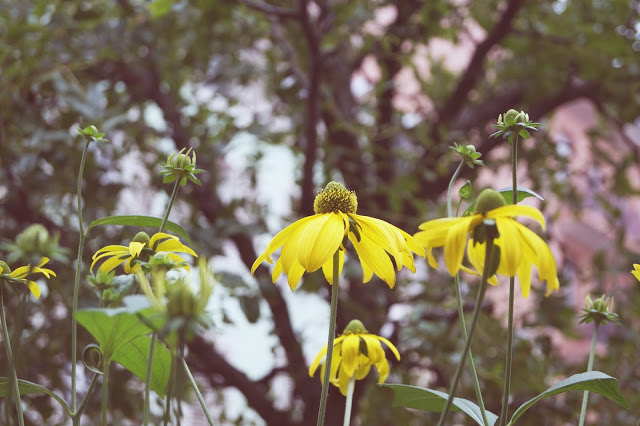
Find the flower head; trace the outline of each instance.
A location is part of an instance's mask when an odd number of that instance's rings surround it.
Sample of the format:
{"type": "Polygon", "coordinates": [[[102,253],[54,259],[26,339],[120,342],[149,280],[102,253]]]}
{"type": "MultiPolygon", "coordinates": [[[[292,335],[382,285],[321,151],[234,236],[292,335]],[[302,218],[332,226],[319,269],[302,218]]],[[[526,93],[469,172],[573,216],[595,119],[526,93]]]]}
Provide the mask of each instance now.
{"type": "Polygon", "coordinates": [[[66,255],[68,250],[59,246],[59,234],[50,235],[49,231],[42,224],[31,224],[16,237],[15,243],[11,242],[5,242],[1,247],[10,253],[6,261],[12,263],[20,259],[27,263],[35,263],[40,261],[43,257],[52,258],[59,261],[66,261],[66,255]]]}
{"type": "Polygon", "coordinates": [[[585,299],[585,309],[583,309],[580,323],[586,323],[595,322],[598,326],[606,323],[607,322],[611,322],[619,324],[620,320],[618,314],[614,312],[614,301],[613,297],[608,298],[603,295],[595,300],[591,299],[590,295],[589,293],[585,299]]]}
{"type": "Polygon", "coordinates": [[[461,160],[465,162],[468,167],[474,168],[474,165],[484,165],[483,161],[479,159],[482,155],[481,153],[477,152],[474,145],[459,145],[454,142],[454,145],[448,148],[457,153],[461,160]]]}
{"type": "MultiPolygon", "coordinates": [[[[379,378],[378,383],[384,383],[390,371],[388,362],[381,342],[385,343],[399,361],[400,355],[396,347],[388,340],[383,337],[371,334],[367,331],[360,320],[352,320],[345,329],[342,335],[334,340],[330,378],[330,382],[340,388],[341,393],[346,396],[349,381],[353,377],[357,380],[361,380],[367,376],[372,366],[376,367],[379,378]]],[[[313,361],[309,369],[309,374],[311,378],[328,351],[326,344],[313,361]]],[[[325,372],[325,364],[323,363],[320,377],[322,382],[325,372]]]]}
{"type": "Polygon", "coordinates": [[[523,111],[518,112],[517,110],[511,109],[504,114],[504,117],[500,113],[497,124],[493,126],[499,130],[493,133],[490,137],[497,137],[501,135],[504,139],[509,139],[510,142],[516,134],[527,140],[530,136],[529,131],[537,131],[536,127],[538,127],[542,124],[535,122],[529,121],[529,115],[523,111]]]}
{"type": "MultiPolygon", "coordinates": [[[[521,205],[506,205],[501,195],[496,191],[485,189],[478,197],[475,214],[464,217],[436,219],[419,225],[421,232],[415,233],[414,238],[426,248],[429,265],[437,269],[438,264],[432,253],[432,248],[444,246],[445,263],[449,272],[453,277],[462,267],[462,262],[466,248],[470,263],[479,271],[483,271],[485,256],[485,243],[482,239],[483,222],[487,219],[494,220],[499,234],[494,243],[500,251],[497,273],[508,276],[518,276],[523,297],[527,298],[530,290],[531,270],[533,264],[537,267],[539,280],[547,282],[547,295],[553,290],[559,289],[555,261],[549,248],[539,236],[515,220],[518,215],[530,217],[537,221],[545,229],[545,220],[541,212],[533,207],[521,205]],[[470,233],[472,242],[467,248],[467,240],[470,233]]],[[[488,281],[493,284],[497,284],[497,278],[493,277],[488,281]]]]}
{"type": "Polygon", "coordinates": [[[93,255],[93,261],[91,265],[91,271],[95,264],[102,259],[106,259],[98,268],[103,271],[109,272],[125,261],[125,273],[133,273],[140,269],[140,262],[145,262],[149,260],[151,256],[156,253],[165,252],[169,259],[188,270],[189,267],[182,257],[174,253],[187,253],[197,258],[197,254],[190,248],[184,245],[180,242],[179,238],[165,233],[156,233],[151,238],[144,232],[139,232],[127,246],[119,245],[110,245],[102,248],[93,255]]]}
{"type": "Polygon", "coordinates": [[[39,299],[41,292],[39,286],[33,281],[26,278],[33,274],[39,273],[48,278],[52,276],[56,276],[55,272],[50,269],[42,267],[50,260],[44,256],[36,266],[26,265],[28,266],[22,266],[12,271],[5,261],[0,261],[0,280],[1,280],[7,283],[21,283],[27,286],[36,299],[39,299]]]}
{"type": "Polygon", "coordinates": [[[415,272],[412,251],[424,257],[424,250],[409,234],[382,220],[357,214],[357,198],[354,192],[347,190],[341,183],[331,182],[316,197],[314,204],[315,215],[305,217],[288,226],[277,234],[254,263],[251,270],[252,274],[263,261],[273,263],[270,255],[282,246],[282,252],[271,275],[274,282],[283,271],[288,277],[288,282],[292,290],[296,288],[304,272],[314,272],[321,267],[328,282],[333,283],[332,257],[339,249],[339,271],[342,270],[347,239],[353,244],[363,269],[363,282],[368,282],[374,273],[392,288],[395,284],[394,263],[398,272],[404,266],[415,272]]]}
{"type": "Polygon", "coordinates": [[[203,172],[204,170],[196,168],[196,155],[194,150],[192,153],[192,148],[189,148],[186,153],[183,153],[184,148],[180,150],[180,151],[169,156],[166,162],[161,164],[164,169],[160,174],[164,176],[163,183],[169,183],[177,180],[181,186],[184,186],[188,180],[198,185],[202,184],[195,174],[203,172]]]}
{"type": "Polygon", "coordinates": [[[199,291],[195,292],[190,276],[181,275],[169,277],[163,267],[152,267],[151,272],[151,283],[147,278],[146,274],[139,270],[137,272],[137,279],[143,292],[147,297],[154,311],[149,318],[150,322],[158,325],[158,331],[161,337],[175,331],[184,331],[187,337],[193,336],[199,326],[206,328],[210,325],[210,316],[205,311],[213,289],[214,279],[206,261],[201,259],[198,265],[200,276],[200,284],[199,291]]]}

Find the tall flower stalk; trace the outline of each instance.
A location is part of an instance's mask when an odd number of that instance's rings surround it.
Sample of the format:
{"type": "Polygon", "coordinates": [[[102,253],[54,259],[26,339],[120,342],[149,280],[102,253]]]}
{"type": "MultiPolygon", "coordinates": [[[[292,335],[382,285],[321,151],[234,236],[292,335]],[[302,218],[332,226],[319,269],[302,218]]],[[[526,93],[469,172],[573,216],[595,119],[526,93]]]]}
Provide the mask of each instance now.
{"type": "Polygon", "coordinates": [[[7,357],[7,361],[9,365],[10,379],[11,384],[10,394],[15,404],[19,426],[24,426],[24,418],[22,408],[17,376],[13,354],[11,346],[10,338],[7,326],[4,302],[4,289],[0,288],[0,314],[7,357]]]}
{"type": "Polygon", "coordinates": [[[77,254],[72,305],[71,352],[71,408],[73,423],[74,426],[79,426],[80,416],[77,410],[77,374],[76,370],[77,362],[77,321],[75,315],[78,309],[78,301],[80,281],[81,266],[85,237],[85,230],[83,221],[82,192],[82,188],[83,176],[89,144],[92,142],[107,142],[108,140],[104,138],[104,133],[99,133],[96,127],[92,125],[82,129],[78,129],[77,133],[82,136],[85,142],[81,158],[78,175],[77,186],[77,212],[79,231],[79,240],[77,254]]]}
{"type": "MultiPolygon", "coordinates": [[[[512,109],[504,114],[504,120],[502,115],[499,116],[498,122],[495,126],[498,130],[490,136],[494,137],[501,136],[509,141],[511,148],[512,178],[512,204],[517,205],[517,173],[518,151],[518,144],[520,136],[527,140],[530,136],[529,130],[534,130],[541,124],[531,122],[528,115],[523,111],[518,112],[512,109]]],[[[514,318],[514,309],[515,277],[511,275],[509,287],[508,312],[505,368],[505,372],[501,413],[499,422],[501,426],[506,425],[508,413],[508,405],[510,393],[510,384],[512,373],[513,356],[514,318]]]]}
{"type": "MultiPolygon", "coordinates": [[[[483,165],[482,160],[478,160],[481,154],[477,153],[473,145],[459,145],[455,144],[450,148],[460,156],[461,160],[458,166],[453,174],[448,187],[447,196],[447,217],[453,217],[452,204],[452,191],[453,185],[464,165],[467,164],[470,168],[474,168],[474,165],[483,165]]],[[[483,420],[485,426],[489,425],[483,398],[473,356],[470,348],[469,351],[469,358],[470,368],[472,375],[473,384],[483,420]]],[[[455,273],[454,282],[456,297],[456,301],[463,341],[466,343],[468,336],[464,314],[459,273],[455,273]]]]}

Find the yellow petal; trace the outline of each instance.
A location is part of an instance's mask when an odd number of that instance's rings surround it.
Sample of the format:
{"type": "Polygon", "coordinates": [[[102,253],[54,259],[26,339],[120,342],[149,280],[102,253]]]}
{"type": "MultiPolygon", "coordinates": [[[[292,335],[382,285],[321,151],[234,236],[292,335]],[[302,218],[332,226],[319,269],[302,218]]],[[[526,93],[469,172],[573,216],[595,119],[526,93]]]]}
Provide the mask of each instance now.
{"type": "Polygon", "coordinates": [[[272,263],[270,255],[282,246],[291,236],[297,229],[301,225],[308,221],[313,219],[315,216],[308,216],[293,223],[282,230],[274,237],[268,245],[264,252],[258,258],[254,263],[252,267],[252,276],[256,269],[262,261],[266,260],[272,263]]]}
{"type": "Polygon", "coordinates": [[[272,282],[276,283],[275,282],[282,272],[283,271],[282,266],[281,260],[279,259],[276,264],[272,272],[272,282]]]}
{"type": "Polygon", "coordinates": [[[296,261],[290,268],[287,272],[288,283],[292,291],[296,288],[300,281],[306,269],[296,261]]]}
{"type": "Polygon", "coordinates": [[[525,245],[531,253],[531,260],[538,270],[538,276],[541,281],[547,281],[547,295],[553,290],[559,289],[559,282],[557,276],[557,271],[555,261],[551,252],[547,244],[534,232],[523,226],[519,226],[518,229],[521,235],[521,239],[525,242],[525,245]]]}
{"type": "Polygon", "coordinates": [[[367,349],[368,357],[371,363],[375,364],[382,358],[386,357],[384,351],[382,348],[380,341],[376,339],[376,336],[369,334],[361,334],[360,336],[364,341],[366,345],[367,349]]]}
{"type": "Polygon", "coordinates": [[[156,246],[155,252],[178,252],[187,253],[195,257],[199,257],[192,249],[187,246],[183,244],[177,239],[169,239],[164,241],[163,241],[156,246]]]}
{"type": "MultiPolygon", "coordinates": [[[[103,262],[100,266],[99,269],[107,273],[111,271],[124,262],[123,261],[120,257],[111,257],[103,262]]],[[[92,266],[93,268],[93,263],[92,266]]]]}
{"type": "Polygon", "coordinates": [[[309,368],[309,377],[313,377],[316,370],[320,363],[324,358],[326,354],[327,350],[327,345],[325,345],[316,356],[313,361],[309,368]]]}
{"type": "Polygon", "coordinates": [[[511,218],[496,218],[496,224],[500,235],[495,244],[500,246],[500,261],[498,273],[512,277],[516,275],[522,256],[522,250],[521,246],[522,242],[518,228],[521,225],[511,218]]]}
{"type": "Polygon", "coordinates": [[[29,289],[36,299],[39,299],[40,295],[41,295],[41,291],[39,287],[34,281],[26,280],[25,279],[25,284],[29,289]]]}
{"type": "Polygon", "coordinates": [[[395,283],[395,272],[393,266],[389,257],[385,250],[375,244],[366,234],[362,233],[360,242],[358,242],[354,235],[350,233],[349,238],[356,250],[363,268],[363,282],[367,282],[370,277],[371,270],[393,289],[395,283]],[[369,271],[365,270],[365,264],[369,269],[369,271]]]}
{"type": "Polygon", "coordinates": [[[346,397],[349,382],[353,374],[348,374],[343,367],[339,371],[338,380],[338,384],[340,391],[344,397],[345,395],[346,397]]]}
{"type": "Polygon", "coordinates": [[[121,245],[110,245],[104,247],[100,249],[94,254],[92,258],[95,259],[98,257],[101,257],[106,256],[110,254],[121,254],[126,253],[124,254],[129,254],[129,248],[125,246],[121,245]],[[100,252],[102,254],[99,256],[100,252]]]}
{"type": "Polygon", "coordinates": [[[467,243],[468,234],[474,218],[472,216],[467,218],[457,218],[456,222],[449,227],[445,242],[445,261],[449,272],[451,276],[455,276],[461,265],[467,243]]]}
{"type": "Polygon", "coordinates": [[[633,264],[634,268],[631,272],[638,281],[640,281],[640,264],[633,264]]]}
{"type": "MultiPolygon", "coordinates": [[[[369,374],[372,363],[368,362],[359,362],[359,366],[355,373],[355,379],[358,380],[362,380],[369,374]]],[[[360,358],[362,359],[366,358],[361,353],[360,358]]]]}
{"type": "Polygon", "coordinates": [[[386,344],[398,360],[400,360],[400,356],[399,352],[395,346],[387,339],[381,336],[375,335],[370,335],[374,338],[386,344]]]}
{"type": "Polygon", "coordinates": [[[381,359],[376,365],[376,368],[378,372],[379,378],[378,383],[384,383],[386,380],[390,371],[389,364],[386,358],[381,359]]]}
{"type": "Polygon", "coordinates": [[[386,251],[394,258],[397,266],[401,269],[402,263],[401,252],[404,248],[405,242],[399,230],[386,222],[375,218],[353,214],[352,216],[361,227],[360,233],[361,237],[366,236],[372,243],[386,251]]]}
{"type": "MultiPolygon", "coordinates": [[[[319,219],[322,220],[324,216],[326,216],[324,220],[328,219],[328,215],[318,215],[314,215],[302,219],[298,221],[286,228],[281,233],[289,229],[288,236],[282,245],[281,259],[284,273],[287,274],[289,270],[294,263],[298,263],[298,254],[300,246],[300,239],[308,225],[315,222],[319,219]]],[[[280,235],[279,233],[276,237],[280,235]]]]}
{"type": "Polygon", "coordinates": [[[493,219],[502,217],[506,218],[508,217],[525,216],[529,217],[537,221],[541,225],[544,231],[546,224],[543,214],[537,209],[533,207],[525,205],[518,204],[516,205],[508,205],[497,208],[490,211],[485,216],[493,219]]]}
{"type": "Polygon", "coordinates": [[[133,257],[135,257],[139,256],[143,249],[146,245],[145,243],[137,242],[131,242],[130,241],[128,250],[130,255],[133,257]]]}
{"type": "Polygon", "coordinates": [[[354,333],[350,335],[346,335],[344,340],[342,342],[341,357],[342,355],[342,365],[341,370],[345,371],[349,377],[353,376],[354,372],[357,367],[357,358],[359,353],[360,341],[360,337],[354,333]]]}
{"type": "Polygon", "coordinates": [[[310,221],[301,233],[297,245],[297,260],[308,272],[312,272],[318,269],[330,260],[339,247],[345,234],[345,222],[341,215],[333,213],[318,215],[317,220],[310,221]]]}
{"type": "MultiPolygon", "coordinates": [[[[323,272],[326,279],[329,284],[334,284],[333,277],[333,256],[329,261],[325,263],[322,267],[323,272]]],[[[343,250],[339,250],[339,272],[338,276],[340,276],[342,272],[344,261],[345,253],[343,250]]]]}

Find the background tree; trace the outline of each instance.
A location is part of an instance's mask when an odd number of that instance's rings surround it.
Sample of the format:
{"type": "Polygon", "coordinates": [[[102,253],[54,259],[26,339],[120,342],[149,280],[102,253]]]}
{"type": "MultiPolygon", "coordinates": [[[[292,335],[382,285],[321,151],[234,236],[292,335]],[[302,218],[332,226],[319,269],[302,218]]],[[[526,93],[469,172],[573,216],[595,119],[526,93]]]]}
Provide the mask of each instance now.
{"type": "MultiPolygon", "coordinates": [[[[347,2],[333,0],[268,2],[251,0],[85,2],[80,0],[23,2],[0,0],[0,224],[8,241],[32,222],[61,233],[61,244],[75,249],[77,240],[73,191],[80,150],[72,132],[78,124],[95,124],[113,142],[93,149],[85,175],[85,219],[90,220],[119,212],[149,214],[167,190],[156,175],[156,165],[175,149],[196,148],[203,186],[188,186],[181,196],[176,219],[191,233],[201,256],[229,256],[236,250],[247,269],[257,257],[253,236],[265,231],[268,214],[257,193],[262,158],[267,149],[284,147],[293,153],[298,171],[292,218],[311,213],[315,192],[333,178],[358,192],[361,213],[385,219],[412,233],[421,221],[443,215],[443,195],[456,162],[447,147],[454,141],[475,144],[493,170],[507,161],[498,141],[487,138],[498,115],[513,107],[527,111],[533,120],[544,122],[535,142],[525,145],[521,156],[532,189],[548,198],[551,242],[564,249],[572,237],[553,224],[567,210],[580,233],[589,231],[583,217],[597,213],[608,225],[600,231],[611,244],[582,258],[563,256],[562,292],[548,299],[533,294],[534,305],[517,336],[513,385],[515,407],[547,386],[543,381],[585,370],[582,363],[572,364],[558,353],[558,335],[576,338],[576,309],[587,284],[616,297],[624,326],[603,335],[609,344],[607,356],[597,362],[599,369],[619,378],[632,407],[640,402],[634,356],[638,345],[639,297],[627,272],[638,259],[638,223],[630,221],[638,201],[637,99],[639,94],[640,2],[624,0],[575,2],[374,0],[347,2]],[[227,158],[228,144],[240,136],[262,141],[242,176],[248,184],[227,197],[231,174],[227,158]],[[558,111],[580,100],[595,121],[587,127],[579,120],[557,123],[558,111]],[[580,146],[577,130],[588,130],[589,144],[580,146]],[[582,275],[584,263],[591,265],[590,273],[582,275]],[[586,151],[586,163],[575,164],[586,151]]],[[[338,318],[338,330],[356,316],[373,331],[385,325],[402,354],[402,362],[392,367],[392,380],[445,388],[454,372],[451,357],[461,350],[452,289],[446,274],[403,278],[392,292],[375,283],[362,286],[360,271],[346,271],[338,318]],[[399,318],[387,315],[393,305],[410,313],[399,318]]],[[[224,288],[242,295],[241,304],[250,321],[270,321],[277,343],[272,350],[287,359],[258,381],[231,365],[216,346],[215,337],[199,337],[190,346],[189,359],[200,380],[214,389],[237,388],[254,411],[269,425],[302,425],[317,413],[319,381],[308,377],[302,343],[285,301],[286,286],[271,284],[267,268],[259,268],[255,282],[233,274],[220,275],[224,288]],[[274,393],[274,380],[283,376],[291,381],[286,395],[274,393]]],[[[47,378],[51,387],[68,393],[68,307],[72,289],[72,271],[59,264],[59,277],[39,303],[32,303],[19,372],[23,378],[47,378]]],[[[489,410],[498,411],[504,353],[479,348],[500,347],[504,333],[499,317],[500,303],[488,303],[476,344],[489,410]]],[[[432,415],[390,408],[390,393],[371,385],[357,387],[354,406],[362,425],[406,424],[433,419],[432,415]]],[[[112,394],[117,419],[139,421],[141,401],[126,384],[127,374],[118,371],[112,394]]],[[[562,422],[574,420],[581,395],[577,393],[563,402],[551,398],[520,422],[535,425],[537,416],[550,415],[562,422]]],[[[30,397],[28,418],[35,424],[54,423],[60,418],[46,397],[30,397]]],[[[105,241],[127,241],[131,229],[92,230],[84,262],[105,241]]],[[[593,398],[601,424],[635,424],[634,416],[593,398]]],[[[312,274],[296,292],[316,291],[328,298],[328,286],[312,274]]],[[[343,410],[329,410],[327,424],[339,424],[343,410]]],[[[332,391],[329,404],[342,408],[342,396],[332,391]]],[[[83,305],[95,304],[92,293],[85,289],[83,305]]],[[[463,396],[474,399],[472,388],[464,385],[463,396]]],[[[477,169],[463,177],[474,179],[477,169]]]]}

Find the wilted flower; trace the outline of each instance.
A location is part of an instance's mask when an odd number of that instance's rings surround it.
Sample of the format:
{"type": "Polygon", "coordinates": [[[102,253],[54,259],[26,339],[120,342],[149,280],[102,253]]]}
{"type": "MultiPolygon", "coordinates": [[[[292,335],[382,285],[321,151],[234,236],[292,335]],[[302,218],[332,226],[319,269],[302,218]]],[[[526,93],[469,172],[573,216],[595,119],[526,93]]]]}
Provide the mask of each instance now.
{"type": "Polygon", "coordinates": [[[332,256],[339,250],[339,271],[342,271],[347,238],[353,244],[363,269],[363,282],[368,282],[374,273],[392,288],[395,284],[395,273],[392,258],[398,271],[404,266],[415,272],[412,251],[423,256],[424,251],[409,234],[382,220],[356,214],[357,206],[357,198],[354,192],[347,190],[341,183],[331,182],[316,197],[314,203],[315,215],[305,217],[293,223],[277,234],[254,263],[251,270],[252,274],[263,261],[273,263],[270,255],[282,246],[282,253],[273,270],[272,278],[274,282],[282,272],[288,275],[288,282],[292,290],[296,288],[304,272],[313,272],[322,267],[325,277],[329,283],[333,283],[332,256]]]}

